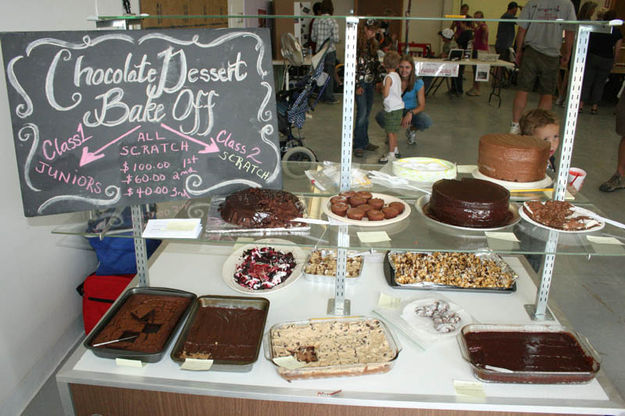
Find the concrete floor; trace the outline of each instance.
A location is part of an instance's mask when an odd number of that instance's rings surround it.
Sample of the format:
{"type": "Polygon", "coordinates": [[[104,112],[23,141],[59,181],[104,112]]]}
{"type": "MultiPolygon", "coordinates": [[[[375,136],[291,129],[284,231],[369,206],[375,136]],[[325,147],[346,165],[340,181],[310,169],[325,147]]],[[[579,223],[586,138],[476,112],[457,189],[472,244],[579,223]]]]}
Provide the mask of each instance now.
{"type": "MultiPolygon", "coordinates": [[[[625,341],[625,290],[624,279],[625,257],[558,256],[556,263],[550,298],[564,312],[572,327],[589,338],[602,357],[602,367],[621,395],[625,398],[625,362],[622,358],[625,341]]],[[[400,151],[403,157],[416,156],[433,156],[463,164],[475,164],[477,159],[478,137],[484,133],[507,132],[511,117],[511,106],[514,91],[503,90],[501,107],[488,104],[488,95],[484,87],[482,96],[450,99],[444,92],[444,84],[436,95],[427,99],[427,112],[435,122],[429,130],[419,133],[417,145],[408,146],[404,136],[400,136],[400,151]]],[[[608,179],[615,170],[617,146],[619,139],[614,130],[614,105],[605,105],[596,116],[585,113],[579,115],[572,164],[589,172],[582,191],[607,217],[625,223],[625,190],[608,194],[598,191],[599,184],[608,179]]],[[[305,144],[315,151],[320,160],[339,161],[340,152],[342,104],[319,104],[304,127],[305,144]]],[[[52,377],[22,415],[28,416],[45,415],[49,416],[62,415],[59,397],[52,377]]],[[[354,158],[354,162],[376,163],[384,148],[384,133],[371,117],[370,134],[371,142],[381,147],[376,153],[366,152],[365,158],[354,158]]],[[[527,109],[537,106],[537,96],[530,96],[527,109]]],[[[565,110],[558,107],[553,110],[563,119],[565,110]]],[[[374,105],[374,111],[381,109],[379,96],[374,105]]]]}

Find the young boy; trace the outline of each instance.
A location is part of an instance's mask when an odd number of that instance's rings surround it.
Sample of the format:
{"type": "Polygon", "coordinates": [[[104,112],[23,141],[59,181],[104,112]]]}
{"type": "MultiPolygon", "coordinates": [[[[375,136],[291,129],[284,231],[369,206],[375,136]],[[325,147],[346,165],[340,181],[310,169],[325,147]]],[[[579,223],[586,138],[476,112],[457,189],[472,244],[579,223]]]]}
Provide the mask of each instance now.
{"type": "MultiPolygon", "coordinates": [[[[542,109],[534,109],[523,114],[519,122],[522,136],[533,136],[549,142],[550,146],[550,150],[548,168],[555,172],[555,159],[554,155],[559,145],[559,121],[554,114],[550,111],[542,109]]],[[[543,251],[545,247],[547,236],[543,234],[540,239],[535,236],[538,232],[535,230],[525,231],[526,225],[522,225],[519,230],[519,233],[528,235],[522,239],[521,248],[528,251],[543,251]]],[[[526,254],[525,256],[532,268],[538,273],[540,269],[544,256],[540,254],[526,254]]]]}
{"type": "Polygon", "coordinates": [[[400,157],[397,146],[397,133],[401,127],[401,122],[403,114],[404,103],[401,96],[401,79],[397,71],[400,61],[400,55],[394,51],[389,51],[384,55],[383,65],[387,72],[383,82],[383,93],[384,99],[383,103],[385,114],[384,113],[385,130],[387,135],[389,146],[389,153],[379,159],[379,163],[386,163],[400,157]]]}
{"type": "Polygon", "coordinates": [[[535,109],[527,112],[522,116],[519,122],[522,135],[529,136],[533,136],[550,142],[550,150],[548,168],[555,172],[555,159],[554,155],[559,145],[559,121],[554,114],[550,111],[542,109],[535,109]]]}

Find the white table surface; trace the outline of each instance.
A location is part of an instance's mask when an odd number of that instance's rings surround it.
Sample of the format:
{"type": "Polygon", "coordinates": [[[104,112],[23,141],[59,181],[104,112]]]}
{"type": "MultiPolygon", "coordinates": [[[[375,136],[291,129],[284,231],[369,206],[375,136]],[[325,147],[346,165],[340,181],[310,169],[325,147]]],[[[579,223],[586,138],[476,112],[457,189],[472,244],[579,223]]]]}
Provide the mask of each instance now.
{"type": "MultiPolygon", "coordinates": [[[[479,398],[457,395],[453,380],[476,382],[469,366],[461,357],[455,337],[433,344],[423,350],[394,330],[403,348],[393,369],[385,374],[288,382],[280,377],[262,352],[251,372],[243,373],[209,371],[205,372],[184,371],[166,355],[160,362],[137,368],[115,366],[115,360],[99,358],[89,351],[78,351],[76,359],[59,373],[58,381],[195,393],[243,398],[372,406],[442,409],[530,411],[594,414],[619,414],[625,410],[619,396],[614,396],[611,385],[605,380],[601,385],[596,379],[584,385],[534,385],[491,383],[482,383],[486,398],[479,398]],[[319,397],[317,392],[331,392],[340,389],[341,393],[331,397],[319,397]],[[604,390],[605,385],[612,395],[612,401],[604,390]]],[[[346,287],[346,297],[351,299],[351,315],[370,315],[377,302],[380,292],[404,299],[440,293],[469,312],[476,321],[483,323],[534,323],[524,310],[524,304],[534,304],[536,288],[518,257],[505,258],[519,275],[516,292],[511,294],[409,291],[390,288],[384,279],[381,256],[367,257],[361,282],[346,287]]],[[[202,295],[242,295],[225,286],[222,276],[222,264],[233,249],[196,244],[169,242],[165,248],[159,251],[150,268],[150,285],[176,288],[202,295]]],[[[334,296],[334,285],[308,281],[302,276],[294,284],[266,296],[270,301],[266,330],[276,323],[325,316],[328,299],[334,296]]]]}

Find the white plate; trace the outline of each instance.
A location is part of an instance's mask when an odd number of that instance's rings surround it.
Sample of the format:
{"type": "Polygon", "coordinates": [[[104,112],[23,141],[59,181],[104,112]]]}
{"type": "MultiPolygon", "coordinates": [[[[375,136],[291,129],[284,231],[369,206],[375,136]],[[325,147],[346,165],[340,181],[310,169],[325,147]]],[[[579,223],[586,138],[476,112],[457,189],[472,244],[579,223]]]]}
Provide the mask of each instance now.
{"type": "MultiPolygon", "coordinates": [[[[575,234],[578,233],[588,233],[597,231],[603,229],[605,226],[605,222],[596,220],[593,220],[600,224],[596,227],[588,229],[582,230],[564,230],[551,227],[540,223],[532,219],[528,214],[524,212],[524,203],[522,208],[518,210],[521,218],[530,223],[534,225],[545,229],[557,231],[561,233],[575,234]]],[[[572,207],[575,216],[581,216],[585,215],[594,214],[593,212],[583,208],[575,206],[572,207]]]]}
{"type": "Polygon", "coordinates": [[[241,247],[233,252],[225,261],[222,271],[223,279],[228,287],[238,292],[248,294],[257,295],[266,295],[289,286],[295,282],[302,273],[302,269],[306,260],[306,256],[303,251],[290,241],[276,238],[259,239],[251,244],[241,247]],[[243,253],[247,250],[258,247],[266,247],[269,246],[273,247],[277,250],[284,252],[292,252],[296,261],[296,265],[293,269],[291,275],[283,282],[269,289],[261,289],[255,290],[244,287],[238,284],[234,278],[234,274],[236,267],[240,262],[243,253]]]}
{"type": "Polygon", "coordinates": [[[512,214],[512,218],[508,222],[508,223],[502,226],[486,228],[469,227],[447,224],[429,216],[424,210],[424,209],[429,202],[429,195],[424,195],[418,199],[415,204],[417,211],[425,217],[429,221],[447,227],[455,229],[471,231],[492,231],[501,230],[514,225],[520,221],[519,210],[517,205],[513,203],[509,203],[509,209],[512,214]]]}
{"type": "Polygon", "coordinates": [[[361,220],[354,220],[334,214],[331,210],[330,205],[330,197],[322,202],[322,210],[329,218],[348,224],[366,227],[378,227],[396,223],[401,221],[410,215],[411,209],[407,203],[396,197],[384,194],[376,193],[372,193],[372,198],[378,198],[383,199],[386,205],[387,205],[393,202],[401,202],[404,206],[404,211],[395,218],[378,221],[369,221],[366,217],[361,220]]]}
{"type": "Polygon", "coordinates": [[[401,317],[409,326],[415,330],[426,333],[430,336],[434,336],[438,338],[443,338],[456,336],[464,325],[472,322],[471,316],[463,309],[458,305],[447,300],[439,298],[425,298],[416,300],[407,304],[402,310],[401,317]],[[460,316],[461,320],[460,322],[456,324],[456,330],[446,333],[439,332],[434,328],[433,321],[430,317],[423,317],[416,314],[415,309],[416,307],[423,306],[434,303],[436,301],[446,301],[449,305],[449,310],[460,316]]]}
{"type": "Polygon", "coordinates": [[[472,176],[475,178],[489,181],[500,185],[509,190],[530,189],[539,189],[544,188],[550,185],[554,181],[550,177],[546,175],[544,179],[538,181],[532,182],[520,182],[506,181],[493,178],[485,175],[480,172],[477,166],[472,172],[472,176]]]}

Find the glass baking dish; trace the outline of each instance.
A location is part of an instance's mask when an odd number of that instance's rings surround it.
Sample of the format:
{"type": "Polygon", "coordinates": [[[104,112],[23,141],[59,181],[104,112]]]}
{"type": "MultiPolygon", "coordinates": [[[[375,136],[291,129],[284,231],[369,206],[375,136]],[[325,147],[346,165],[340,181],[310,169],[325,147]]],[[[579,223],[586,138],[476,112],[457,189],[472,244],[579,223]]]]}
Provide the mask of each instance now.
{"type": "Polygon", "coordinates": [[[323,318],[275,324],[265,336],[264,349],[266,358],[273,362],[279,375],[287,380],[363,375],[388,372],[392,369],[400,351],[399,344],[387,326],[380,319],[369,317],[350,317],[348,318],[323,318]],[[292,368],[279,360],[285,358],[301,367],[292,368]],[[301,355],[309,358],[311,354],[318,360],[308,360],[301,355]],[[329,358],[330,354],[335,358],[334,363],[329,358]]]}
{"type": "Polygon", "coordinates": [[[250,371],[258,358],[270,302],[265,298],[258,298],[223,296],[210,295],[198,297],[191,310],[190,316],[182,330],[172,350],[171,355],[172,360],[181,364],[185,362],[186,358],[213,360],[210,371],[222,371],[243,372],[250,371]],[[184,351],[189,345],[196,351],[192,354],[184,351]],[[250,317],[249,313],[254,313],[254,318],[250,317]],[[216,354],[221,354],[216,358],[212,358],[216,354]],[[209,342],[216,345],[208,345],[209,342]]]}
{"type": "Polygon", "coordinates": [[[585,383],[591,381],[599,370],[600,364],[600,357],[586,338],[565,327],[557,325],[509,325],[469,324],[463,327],[457,338],[463,358],[469,363],[475,376],[482,381],[508,383],[563,384],[585,383]]]}
{"type": "MultiPolygon", "coordinates": [[[[304,269],[304,277],[311,282],[320,283],[327,283],[334,284],[336,273],[336,251],[323,249],[321,250],[313,250],[308,257],[304,269]],[[325,273],[318,273],[325,270],[325,273]]],[[[365,260],[365,256],[353,256],[354,252],[348,252],[347,267],[347,274],[345,280],[346,284],[353,284],[359,282],[361,278],[365,260]]]]}

